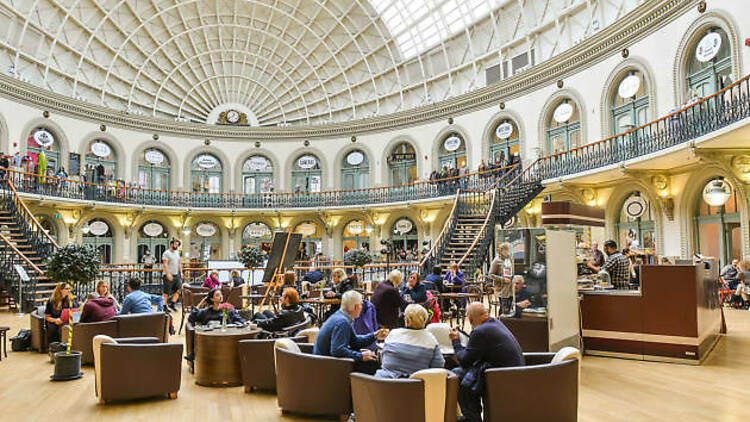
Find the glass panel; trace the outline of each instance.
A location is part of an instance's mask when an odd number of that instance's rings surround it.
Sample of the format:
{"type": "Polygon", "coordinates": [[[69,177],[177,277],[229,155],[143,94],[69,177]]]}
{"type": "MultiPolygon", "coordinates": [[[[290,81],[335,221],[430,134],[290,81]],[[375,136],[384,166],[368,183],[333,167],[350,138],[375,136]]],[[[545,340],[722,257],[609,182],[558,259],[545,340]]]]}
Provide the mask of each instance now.
{"type": "Polygon", "coordinates": [[[741,227],[738,225],[731,225],[728,229],[730,236],[730,241],[731,243],[727,249],[729,251],[731,251],[731,259],[740,259],[742,255],[741,227]]]}
{"type": "Polygon", "coordinates": [[[699,244],[700,246],[699,253],[704,256],[721,258],[719,244],[720,240],[718,223],[701,223],[698,225],[699,233],[699,244]]]}

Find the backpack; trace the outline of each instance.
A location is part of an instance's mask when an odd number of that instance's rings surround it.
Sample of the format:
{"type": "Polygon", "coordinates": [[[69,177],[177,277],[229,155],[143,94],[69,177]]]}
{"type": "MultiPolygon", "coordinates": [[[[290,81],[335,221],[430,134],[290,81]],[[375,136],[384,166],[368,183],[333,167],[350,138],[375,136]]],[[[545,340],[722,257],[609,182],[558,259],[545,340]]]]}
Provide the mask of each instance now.
{"type": "Polygon", "coordinates": [[[27,351],[31,349],[31,330],[27,329],[21,329],[16,336],[10,338],[11,342],[12,351],[17,352],[23,351],[27,351]]]}
{"type": "Polygon", "coordinates": [[[437,323],[441,322],[440,319],[440,310],[439,306],[438,299],[432,295],[432,293],[428,291],[427,294],[428,299],[423,306],[428,310],[429,323],[437,323]]]}

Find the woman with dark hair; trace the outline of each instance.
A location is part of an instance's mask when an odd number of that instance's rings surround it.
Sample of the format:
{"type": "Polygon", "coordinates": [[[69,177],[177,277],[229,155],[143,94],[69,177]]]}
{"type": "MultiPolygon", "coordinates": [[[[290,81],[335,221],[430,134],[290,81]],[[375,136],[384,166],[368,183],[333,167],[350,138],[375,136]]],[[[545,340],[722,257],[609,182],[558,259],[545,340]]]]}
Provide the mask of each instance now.
{"type": "Polygon", "coordinates": [[[49,300],[46,305],[45,311],[46,329],[48,343],[60,341],[61,337],[60,327],[69,321],[68,318],[69,311],[78,307],[78,306],[71,293],[71,285],[65,282],[62,282],[57,284],[49,300]]]}
{"type": "Polygon", "coordinates": [[[222,293],[220,288],[215,288],[210,290],[206,298],[203,299],[198,306],[198,308],[192,311],[188,319],[193,325],[206,325],[210,321],[221,321],[226,311],[228,323],[243,323],[247,322],[236,312],[231,304],[226,303],[222,303],[223,299],[222,293]]]}

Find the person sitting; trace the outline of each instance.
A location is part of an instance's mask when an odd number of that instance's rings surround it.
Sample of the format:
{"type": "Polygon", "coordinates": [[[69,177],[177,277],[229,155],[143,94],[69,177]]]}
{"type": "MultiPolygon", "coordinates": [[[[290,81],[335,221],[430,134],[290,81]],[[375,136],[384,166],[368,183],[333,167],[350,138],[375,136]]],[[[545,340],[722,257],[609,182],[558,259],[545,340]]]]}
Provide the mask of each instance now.
{"type": "Polygon", "coordinates": [[[60,327],[68,321],[67,314],[64,318],[63,313],[69,314],[69,310],[78,308],[78,304],[74,299],[71,293],[71,285],[65,282],[57,284],[46,305],[45,312],[46,329],[48,344],[52,342],[59,342],[61,338],[61,332],[60,327]]]}
{"type": "Polygon", "coordinates": [[[409,274],[409,278],[402,289],[401,293],[406,302],[413,303],[422,304],[427,301],[427,290],[424,284],[420,283],[418,272],[414,271],[409,274]]]}
{"type": "Polygon", "coordinates": [[[240,272],[236,270],[232,270],[230,276],[231,277],[229,283],[230,287],[235,287],[243,285],[245,282],[243,278],[241,276],[240,272]]]}
{"type": "Polygon", "coordinates": [[[222,304],[223,298],[222,293],[220,288],[213,288],[208,294],[199,304],[197,308],[192,311],[187,320],[194,325],[206,325],[211,321],[222,321],[225,312],[227,319],[227,323],[238,323],[243,324],[246,322],[230,304],[222,304]]]}
{"type": "Polygon", "coordinates": [[[283,283],[282,286],[283,288],[287,288],[291,287],[296,289],[297,284],[295,272],[290,270],[285,272],[282,278],[283,283]]]}
{"type": "Polygon", "coordinates": [[[388,329],[381,329],[373,333],[362,335],[357,335],[352,326],[353,320],[360,315],[362,308],[362,295],[356,291],[350,290],[343,294],[340,309],[328,318],[319,331],[314,344],[313,354],[341,358],[349,358],[354,360],[354,371],[373,375],[377,369],[376,355],[372,350],[359,351],[369,346],[377,340],[384,340],[388,334],[388,329]]]}
{"type": "Polygon", "coordinates": [[[436,290],[441,293],[444,293],[446,290],[444,283],[442,269],[439,265],[435,265],[432,270],[432,273],[428,275],[425,279],[425,284],[429,290],[436,290]]]}
{"type": "Polygon", "coordinates": [[[738,267],[739,259],[733,259],[731,263],[727,265],[721,270],[720,275],[728,285],[729,285],[730,289],[735,289],[739,281],[739,271],[738,267]]]}
{"type": "Polygon", "coordinates": [[[430,368],[443,368],[445,363],[440,347],[436,339],[431,333],[424,329],[428,321],[428,313],[422,306],[415,304],[409,304],[404,312],[405,328],[394,329],[386,338],[381,354],[382,368],[376,372],[375,376],[385,378],[407,378],[417,371],[430,368]]]}
{"type": "Polygon", "coordinates": [[[310,267],[307,272],[303,275],[302,280],[308,282],[312,284],[316,284],[323,280],[323,275],[319,269],[310,267]]]}
{"type": "Polygon", "coordinates": [[[482,405],[481,399],[484,392],[481,387],[483,383],[481,379],[486,369],[501,367],[523,366],[525,362],[521,348],[517,340],[502,322],[494,318],[490,317],[488,309],[480,302],[472,302],[467,308],[468,319],[473,329],[469,337],[468,344],[464,347],[460,342],[458,329],[452,328],[450,335],[454,348],[456,358],[460,366],[453,370],[462,382],[459,387],[458,400],[466,422],[481,422],[482,405]]]}
{"type": "Polygon", "coordinates": [[[203,287],[211,289],[221,288],[222,284],[220,280],[219,279],[219,273],[216,271],[212,271],[209,275],[204,281],[202,285],[202,287],[203,287]]]}
{"type": "Polygon", "coordinates": [[[163,297],[158,295],[154,295],[146,293],[140,290],[141,282],[138,278],[132,278],[128,280],[128,286],[127,288],[129,293],[124,299],[120,314],[129,314],[148,313],[153,312],[153,305],[157,306],[157,312],[162,312],[163,308],[163,297]]]}
{"type": "Polygon", "coordinates": [[[525,281],[523,275],[514,275],[513,278],[513,284],[515,291],[515,312],[513,316],[517,318],[521,317],[523,310],[532,306],[532,295],[527,289],[525,285],[525,281]]]}
{"type": "Polygon", "coordinates": [[[282,308],[275,314],[269,310],[266,310],[262,313],[256,313],[253,317],[253,321],[262,329],[269,332],[281,331],[286,328],[304,322],[306,317],[305,311],[303,307],[299,305],[299,296],[297,290],[291,287],[288,287],[283,290],[281,298],[282,308]]]}
{"type": "Polygon", "coordinates": [[[116,298],[112,295],[109,289],[109,283],[105,280],[101,280],[97,282],[96,291],[97,295],[100,297],[108,298],[113,300],[113,305],[115,309],[119,311],[120,305],[116,298]]]}
{"type": "Polygon", "coordinates": [[[444,283],[450,285],[445,288],[450,291],[460,291],[463,285],[464,281],[464,274],[460,270],[457,263],[453,262],[450,266],[450,270],[445,274],[444,279],[444,283]]]}
{"type": "MultiPolygon", "coordinates": [[[[341,299],[345,292],[355,289],[356,283],[356,278],[353,276],[347,276],[345,270],[341,268],[336,268],[332,271],[331,276],[333,286],[332,290],[325,293],[325,297],[329,299],[341,299]]],[[[332,304],[329,309],[324,315],[323,320],[327,320],[331,315],[339,310],[339,304],[332,304]]]]}
{"type": "Polygon", "coordinates": [[[402,273],[398,270],[393,270],[388,275],[388,279],[379,283],[372,294],[371,301],[375,307],[377,322],[381,327],[390,328],[395,328],[401,326],[399,319],[399,312],[405,308],[407,304],[403,297],[399,293],[398,288],[402,281],[402,273]]]}
{"type": "Polygon", "coordinates": [[[117,313],[114,304],[114,300],[110,298],[98,296],[92,293],[87,296],[87,300],[83,307],[80,322],[84,323],[105,321],[114,317],[117,313]]]}

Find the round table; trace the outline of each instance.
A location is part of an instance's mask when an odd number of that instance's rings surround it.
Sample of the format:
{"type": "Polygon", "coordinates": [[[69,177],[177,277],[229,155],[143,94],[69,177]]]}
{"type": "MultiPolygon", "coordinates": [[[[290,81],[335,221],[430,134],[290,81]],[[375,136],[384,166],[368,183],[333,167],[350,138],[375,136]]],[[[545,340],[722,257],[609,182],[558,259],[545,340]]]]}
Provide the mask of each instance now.
{"type": "Polygon", "coordinates": [[[237,343],[241,340],[254,338],[262,331],[258,328],[245,327],[239,328],[229,327],[224,331],[218,328],[209,331],[196,328],[195,333],[195,368],[196,384],[206,386],[237,386],[242,385],[242,381],[237,343]]]}
{"type": "Polygon", "coordinates": [[[318,323],[322,325],[322,320],[324,315],[325,307],[333,305],[340,305],[342,299],[334,298],[322,298],[317,297],[313,298],[300,299],[300,303],[309,304],[316,308],[316,314],[318,318],[318,323]]]}

